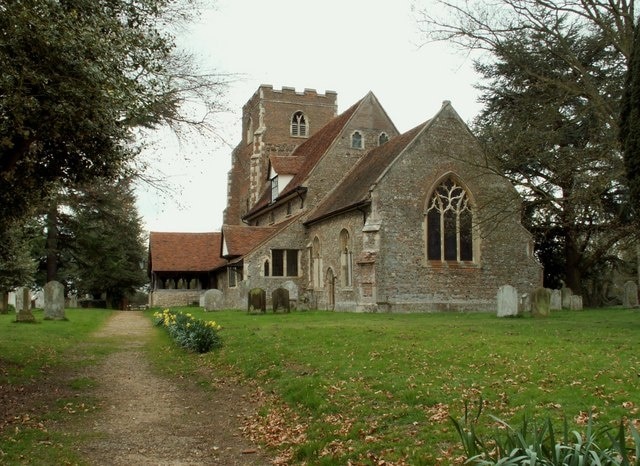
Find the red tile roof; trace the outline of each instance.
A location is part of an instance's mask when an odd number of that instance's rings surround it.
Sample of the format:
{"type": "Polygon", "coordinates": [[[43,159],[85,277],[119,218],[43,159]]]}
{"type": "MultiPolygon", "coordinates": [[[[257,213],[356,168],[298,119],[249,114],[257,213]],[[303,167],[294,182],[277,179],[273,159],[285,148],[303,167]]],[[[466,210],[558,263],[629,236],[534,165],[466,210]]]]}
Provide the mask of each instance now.
{"type": "Polygon", "coordinates": [[[202,272],[209,271],[222,266],[226,263],[225,259],[220,257],[221,232],[200,233],[156,232],[150,232],[149,245],[152,272],[202,272]]]}
{"type": "Polygon", "coordinates": [[[300,170],[302,163],[304,159],[300,157],[288,156],[276,156],[272,155],[269,160],[272,168],[277,174],[282,175],[293,175],[297,174],[300,170]]]}
{"type": "Polygon", "coordinates": [[[223,225],[222,230],[224,243],[227,249],[227,257],[236,257],[245,255],[259,244],[278,231],[279,227],[256,227],[233,225],[223,225]]]}
{"type": "Polygon", "coordinates": [[[344,211],[368,201],[370,188],[396,158],[429,122],[426,122],[401,135],[394,137],[382,145],[371,150],[359,160],[335,189],[328,194],[310,214],[305,224],[312,223],[330,215],[344,211]]]}
{"type": "MultiPolygon", "coordinates": [[[[301,161],[297,172],[293,178],[280,194],[279,197],[284,197],[302,186],[311,171],[326,152],[338,137],[345,126],[363,101],[364,97],[344,112],[333,119],[311,137],[295,149],[289,157],[298,157],[301,161]]],[[[246,218],[268,206],[271,201],[271,195],[270,186],[267,186],[261,197],[251,210],[244,216],[246,218]]]]}

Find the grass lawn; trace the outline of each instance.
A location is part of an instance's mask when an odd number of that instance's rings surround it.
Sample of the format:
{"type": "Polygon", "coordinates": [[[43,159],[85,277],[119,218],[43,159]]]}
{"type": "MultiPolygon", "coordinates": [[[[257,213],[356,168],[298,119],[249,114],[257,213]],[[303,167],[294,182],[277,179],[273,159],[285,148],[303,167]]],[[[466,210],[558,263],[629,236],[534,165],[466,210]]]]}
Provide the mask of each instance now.
{"type": "Polygon", "coordinates": [[[77,439],[45,427],[84,413],[93,402],[82,392],[94,382],[85,378],[67,377],[77,365],[91,364],[111,350],[110,345],[85,345],[90,333],[98,329],[112,311],[91,309],[68,309],[64,311],[68,321],[43,320],[43,310],[34,310],[37,323],[15,323],[15,313],[0,316],[0,464],[38,464],[47,465],[80,464],[74,446],[77,439]]]}
{"type": "Polygon", "coordinates": [[[223,349],[203,355],[186,354],[177,349],[155,348],[156,360],[168,371],[200,376],[202,367],[208,366],[221,375],[237,373],[256,382],[261,392],[274,394],[254,429],[268,442],[279,445],[293,461],[311,464],[377,464],[378,460],[401,464],[449,464],[462,455],[462,447],[449,417],[462,418],[466,404],[476,407],[483,399],[483,411],[478,430],[498,428],[487,413],[516,424],[525,416],[550,416],[560,426],[565,415],[570,427],[582,429],[591,411],[598,425],[614,425],[622,416],[634,420],[640,419],[640,311],[615,309],[555,312],[550,318],[499,318],[487,313],[393,314],[365,314],[322,312],[296,312],[289,314],[250,315],[241,311],[206,313],[194,308],[183,308],[198,318],[215,321],[222,326],[223,349]]]}

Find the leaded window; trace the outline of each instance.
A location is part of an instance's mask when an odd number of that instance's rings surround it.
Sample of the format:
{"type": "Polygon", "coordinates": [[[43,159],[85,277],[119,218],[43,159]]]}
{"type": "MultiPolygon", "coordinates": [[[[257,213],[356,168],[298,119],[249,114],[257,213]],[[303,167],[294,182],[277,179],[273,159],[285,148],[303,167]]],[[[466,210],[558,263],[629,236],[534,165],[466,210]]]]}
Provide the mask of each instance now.
{"type": "Polygon", "coordinates": [[[473,215],[467,191],[452,179],[448,178],[437,187],[430,198],[427,210],[427,260],[454,261],[473,261],[473,215]]]}

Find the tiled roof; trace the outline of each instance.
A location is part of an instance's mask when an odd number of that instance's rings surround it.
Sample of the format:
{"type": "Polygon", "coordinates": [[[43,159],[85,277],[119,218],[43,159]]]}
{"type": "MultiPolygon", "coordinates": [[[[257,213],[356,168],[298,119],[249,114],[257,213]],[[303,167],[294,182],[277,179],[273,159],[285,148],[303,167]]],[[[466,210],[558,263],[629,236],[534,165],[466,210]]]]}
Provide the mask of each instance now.
{"type": "Polygon", "coordinates": [[[364,155],[334,190],[330,192],[310,214],[305,223],[311,223],[329,215],[347,210],[368,200],[369,189],[395,159],[429,122],[426,122],[401,135],[394,137],[382,145],[373,149],[364,155]]]}
{"type": "Polygon", "coordinates": [[[282,175],[293,175],[297,174],[300,170],[302,163],[304,159],[300,157],[288,156],[278,156],[272,155],[269,160],[272,168],[277,174],[282,175]]]}
{"type": "Polygon", "coordinates": [[[150,232],[149,244],[152,272],[166,272],[170,271],[181,272],[203,272],[212,270],[225,264],[226,260],[220,257],[221,232],[200,233],[156,232],[150,232]]]}
{"type": "Polygon", "coordinates": [[[259,244],[278,231],[280,227],[257,227],[234,225],[223,225],[222,230],[225,244],[227,248],[228,257],[236,257],[245,255],[259,244]]]}
{"type": "MultiPolygon", "coordinates": [[[[301,161],[297,172],[293,178],[285,188],[281,192],[279,197],[283,197],[293,192],[302,185],[313,168],[327,151],[340,134],[344,127],[356,111],[364,99],[363,98],[341,114],[335,117],[316,133],[295,149],[289,157],[298,157],[301,161]]],[[[249,216],[259,211],[268,205],[271,200],[271,193],[270,188],[268,185],[261,197],[251,210],[247,213],[245,217],[249,216]]]]}

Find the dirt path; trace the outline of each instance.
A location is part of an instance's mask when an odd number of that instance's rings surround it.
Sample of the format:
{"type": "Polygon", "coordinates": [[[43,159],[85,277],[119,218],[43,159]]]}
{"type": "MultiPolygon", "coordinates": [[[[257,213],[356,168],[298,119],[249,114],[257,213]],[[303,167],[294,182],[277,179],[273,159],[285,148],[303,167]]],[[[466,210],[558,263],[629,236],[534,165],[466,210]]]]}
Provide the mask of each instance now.
{"type": "Polygon", "coordinates": [[[223,384],[214,392],[208,393],[198,387],[160,377],[153,373],[142,348],[151,334],[152,328],[150,321],[138,312],[120,312],[114,314],[95,338],[117,338],[120,350],[107,357],[101,365],[91,368],[89,376],[99,382],[94,394],[102,407],[84,428],[96,435],[89,443],[80,447],[81,454],[93,465],[265,465],[270,464],[259,448],[244,439],[239,430],[243,419],[255,411],[256,406],[252,404],[243,388],[235,385],[223,384]]]}

